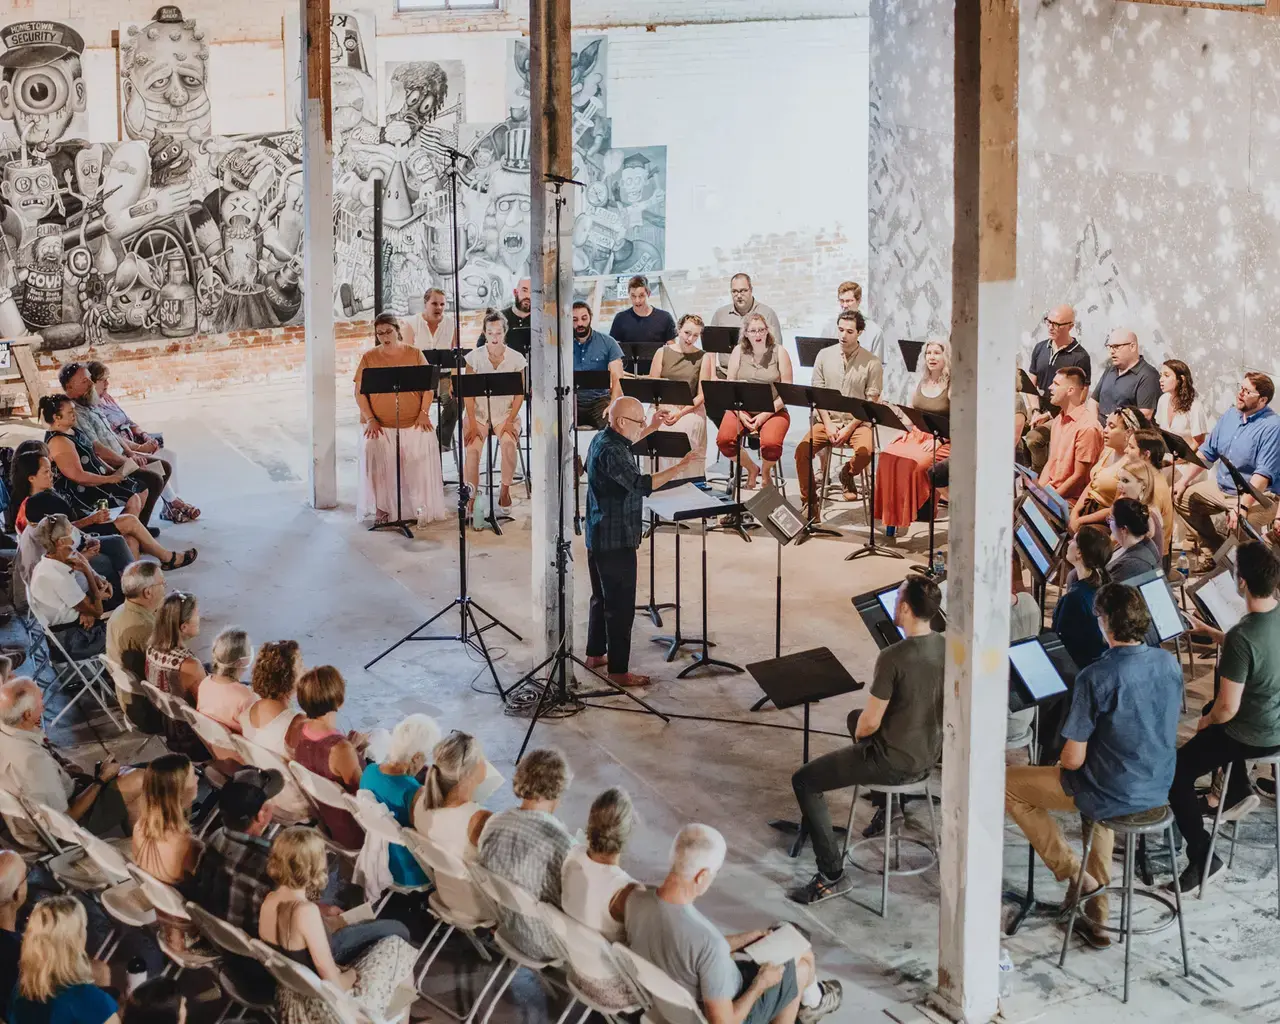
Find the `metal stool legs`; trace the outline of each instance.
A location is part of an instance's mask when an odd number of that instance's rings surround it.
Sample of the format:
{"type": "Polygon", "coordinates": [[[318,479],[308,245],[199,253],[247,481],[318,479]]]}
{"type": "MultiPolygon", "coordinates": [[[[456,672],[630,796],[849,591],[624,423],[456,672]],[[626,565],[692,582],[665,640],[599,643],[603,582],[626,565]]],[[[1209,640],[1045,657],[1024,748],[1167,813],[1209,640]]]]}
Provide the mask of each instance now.
{"type": "MultiPolygon", "coordinates": [[[[867,787],[876,792],[882,792],[885,797],[885,830],[881,838],[883,843],[882,866],[878,872],[858,864],[851,858],[851,851],[862,843],[874,841],[874,837],[851,843],[854,816],[861,787],[854,787],[841,858],[842,866],[847,860],[854,868],[881,874],[881,897],[878,915],[886,918],[889,892],[889,880],[893,875],[904,876],[922,874],[930,870],[937,864],[940,841],[930,781],[926,779],[921,783],[923,794],[912,792],[903,794],[898,786],[882,790],[875,786],[867,787]],[[930,827],[930,843],[912,838],[906,838],[894,832],[894,807],[897,800],[899,809],[903,807],[902,795],[916,796],[921,794],[928,807],[930,827]],[[904,870],[900,868],[900,849],[903,842],[923,847],[930,855],[930,861],[923,866],[904,870]]],[[[904,814],[903,829],[906,824],[904,814]]]]}

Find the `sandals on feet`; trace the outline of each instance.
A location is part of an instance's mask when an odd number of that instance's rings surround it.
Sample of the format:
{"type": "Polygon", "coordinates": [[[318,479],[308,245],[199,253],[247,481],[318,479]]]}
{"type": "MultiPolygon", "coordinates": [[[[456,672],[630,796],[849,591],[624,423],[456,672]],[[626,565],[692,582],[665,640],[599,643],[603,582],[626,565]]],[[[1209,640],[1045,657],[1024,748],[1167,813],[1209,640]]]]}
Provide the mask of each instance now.
{"type": "Polygon", "coordinates": [[[192,548],[182,552],[176,552],[166,561],[161,563],[161,568],[167,571],[182,568],[189,565],[196,560],[198,554],[197,549],[192,548]]]}

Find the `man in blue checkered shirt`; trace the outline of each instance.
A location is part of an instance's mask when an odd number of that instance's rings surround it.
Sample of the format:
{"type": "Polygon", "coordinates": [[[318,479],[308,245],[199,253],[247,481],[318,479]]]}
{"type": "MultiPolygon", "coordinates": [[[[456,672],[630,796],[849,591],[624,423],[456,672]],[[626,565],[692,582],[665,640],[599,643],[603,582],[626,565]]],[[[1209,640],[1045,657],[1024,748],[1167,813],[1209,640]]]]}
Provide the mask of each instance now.
{"type": "Polygon", "coordinates": [[[665,485],[698,457],[692,450],[675,465],[652,475],[639,472],[631,445],[657,428],[656,419],[646,423],[642,403],[626,395],[615,400],[608,410],[608,425],[593,438],[586,460],[587,490],[585,541],[592,593],[590,603],[586,663],[593,669],[606,666],[611,681],[622,686],[647,685],[649,678],[628,671],[636,598],[637,556],[642,530],[642,497],[665,485]]]}

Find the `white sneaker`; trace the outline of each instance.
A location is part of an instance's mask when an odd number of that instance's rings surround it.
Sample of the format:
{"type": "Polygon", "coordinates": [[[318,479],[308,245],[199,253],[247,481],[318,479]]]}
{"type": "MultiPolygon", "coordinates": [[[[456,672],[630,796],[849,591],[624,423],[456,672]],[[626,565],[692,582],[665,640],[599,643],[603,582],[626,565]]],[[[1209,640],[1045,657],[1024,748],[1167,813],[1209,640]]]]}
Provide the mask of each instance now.
{"type": "Polygon", "coordinates": [[[1224,810],[1222,820],[1235,822],[1241,820],[1259,808],[1261,804],[1260,796],[1251,793],[1231,807],[1224,810]]]}

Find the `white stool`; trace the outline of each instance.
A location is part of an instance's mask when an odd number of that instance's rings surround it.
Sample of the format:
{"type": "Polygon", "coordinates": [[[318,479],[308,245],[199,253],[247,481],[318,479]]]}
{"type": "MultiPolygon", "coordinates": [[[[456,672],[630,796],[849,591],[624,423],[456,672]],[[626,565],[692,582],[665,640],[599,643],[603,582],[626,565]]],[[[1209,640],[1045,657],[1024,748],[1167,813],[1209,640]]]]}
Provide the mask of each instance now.
{"type": "MultiPolygon", "coordinates": [[[[1209,848],[1205,863],[1205,869],[1200,888],[1199,897],[1203,900],[1207,886],[1207,873],[1213,859],[1216,842],[1222,821],[1226,796],[1231,774],[1232,766],[1229,762],[1224,769],[1221,793],[1211,832],[1209,848]]],[[[1277,854],[1277,908],[1280,915],[1280,805],[1278,803],[1275,834],[1275,846],[1277,854]]],[[[1280,777],[1280,752],[1262,757],[1245,759],[1247,763],[1262,764],[1269,764],[1276,768],[1276,774],[1280,777]]],[[[1239,826],[1239,821],[1233,821],[1228,867],[1233,864],[1239,826]]]]}
{"type": "Polygon", "coordinates": [[[872,784],[854,787],[842,859],[857,869],[873,874],[880,874],[882,880],[879,916],[886,917],[890,877],[920,875],[937,866],[940,843],[929,774],[919,779],[900,785],[886,785],[872,784]],[[928,808],[930,824],[930,837],[928,841],[896,835],[893,831],[893,815],[895,798],[902,805],[902,796],[924,796],[928,808]],[[882,837],[864,838],[851,843],[854,816],[860,791],[865,788],[868,792],[885,794],[885,829],[882,837]],[[921,866],[906,869],[891,866],[891,848],[893,865],[900,864],[900,843],[913,844],[929,853],[928,862],[921,866]],[[868,867],[857,863],[852,854],[861,846],[876,842],[879,838],[883,843],[883,863],[881,867],[868,867]]]}

